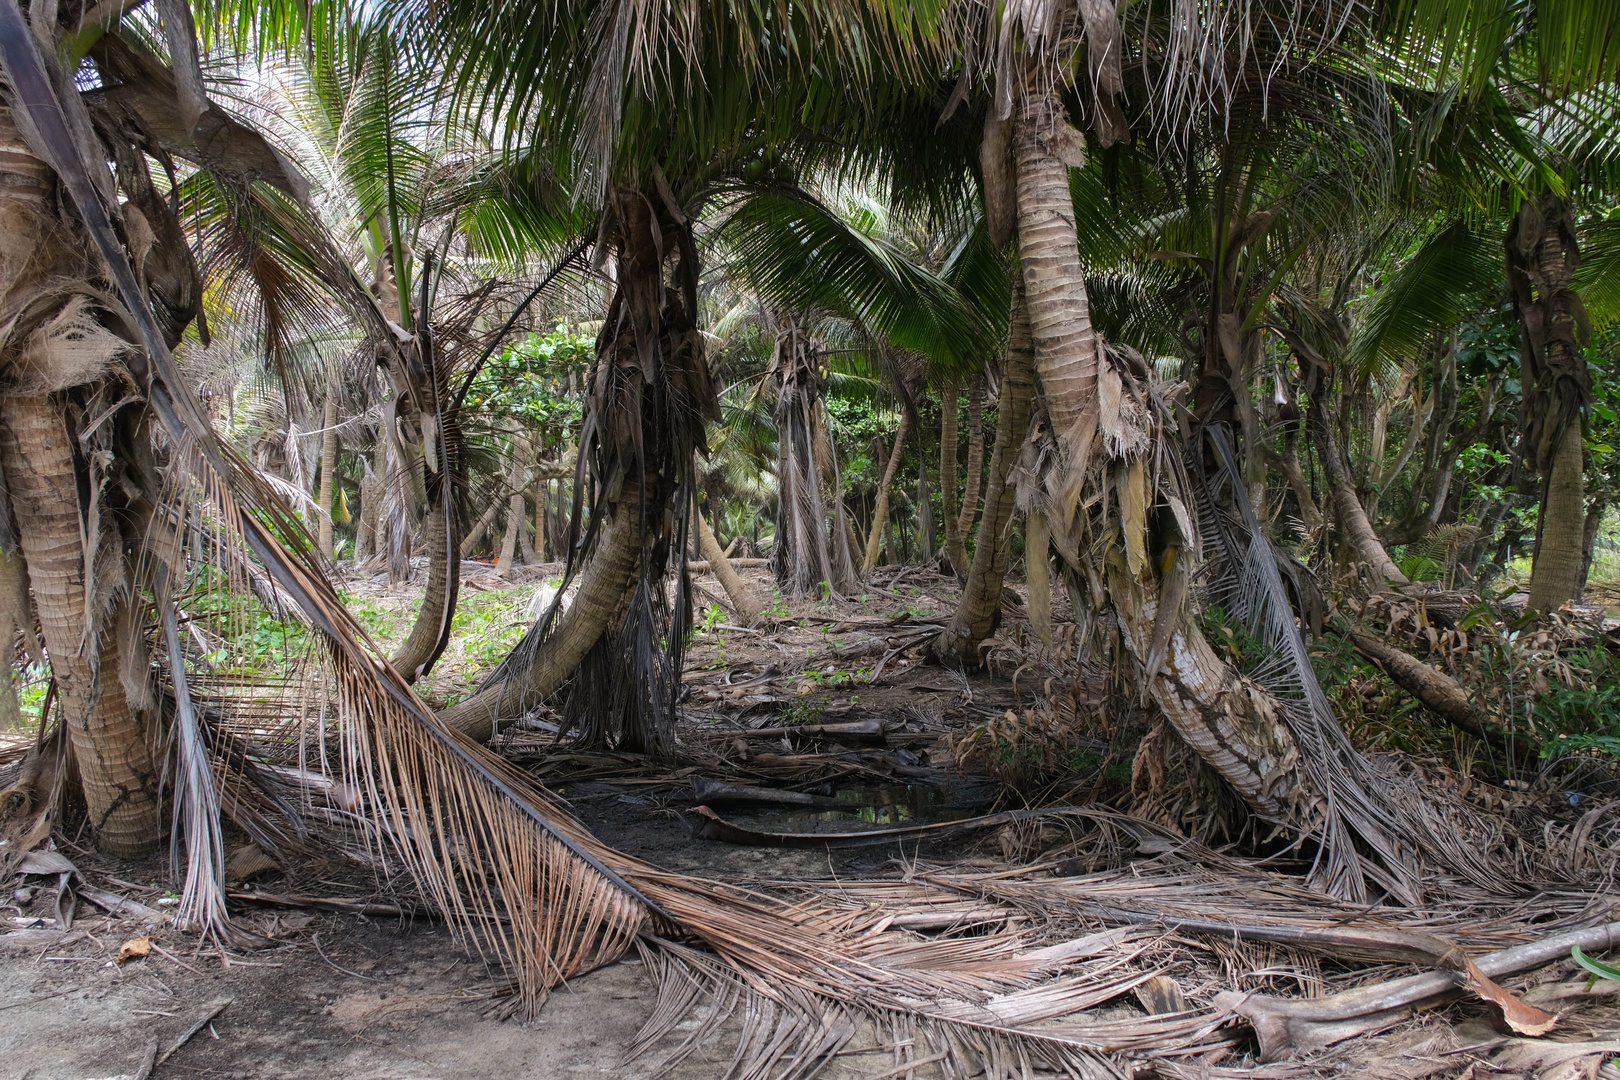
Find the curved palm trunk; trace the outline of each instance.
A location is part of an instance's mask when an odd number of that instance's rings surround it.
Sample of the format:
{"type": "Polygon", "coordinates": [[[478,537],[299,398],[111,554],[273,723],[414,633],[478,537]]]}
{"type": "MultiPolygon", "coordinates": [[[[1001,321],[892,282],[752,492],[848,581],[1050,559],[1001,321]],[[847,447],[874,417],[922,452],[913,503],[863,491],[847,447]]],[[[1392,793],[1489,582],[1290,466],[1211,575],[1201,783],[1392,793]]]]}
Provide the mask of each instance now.
{"type": "Polygon", "coordinates": [[[861,577],[868,577],[875,569],[883,539],[884,529],[888,522],[891,489],[903,455],[905,442],[910,426],[910,412],[903,409],[890,454],[877,493],[873,520],[866,543],[861,577]]]}
{"type": "MultiPolygon", "coordinates": [[[[1174,564],[1159,582],[1154,560],[1147,557],[1145,509],[1151,502],[1147,467],[1137,450],[1134,461],[1122,454],[1118,401],[1105,417],[1099,393],[1102,370],[1079,261],[1067,167],[1060,155],[1079,138],[1064,118],[1056,91],[1027,94],[1016,130],[1018,233],[1037,366],[1062,458],[1059,485],[1078,486],[1086,481],[1086,469],[1106,468],[1123,534],[1124,558],[1107,561],[1107,598],[1118,615],[1125,642],[1147,673],[1149,693],[1175,729],[1256,811],[1274,820],[1287,813],[1287,794],[1300,780],[1292,738],[1261,692],[1231,670],[1181,615],[1186,569],[1174,564]]],[[[1098,590],[1102,587],[1075,541],[1083,530],[1070,520],[1050,522],[1055,545],[1098,590]]]]}
{"type": "Polygon", "coordinates": [[[427,674],[448,645],[449,633],[459,589],[459,544],[454,542],[442,503],[436,500],[424,516],[423,528],[425,553],[428,560],[428,580],[420,609],[407,639],[390,658],[390,664],[410,683],[427,674]]]}
{"type": "Polygon", "coordinates": [[[154,848],[162,838],[159,813],[160,766],[155,716],[136,711],[127,700],[119,677],[115,635],[100,628],[107,613],[87,611],[85,550],[82,544],[74,453],[62,408],[48,399],[10,396],[0,400],[0,464],[9,483],[13,512],[63,712],[76,755],[91,826],[98,848],[114,856],[133,857],[154,848]]]}
{"type": "Polygon", "coordinates": [[[984,435],[983,412],[985,396],[985,378],[976,375],[970,383],[968,421],[968,449],[963,500],[957,524],[959,533],[964,539],[968,536],[978,513],[984,466],[984,435]]]}
{"type": "Polygon", "coordinates": [[[980,665],[979,645],[994,632],[1000,609],[1002,586],[1007,567],[1016,491],[1008,480],[1025,436],[1033,390],[1034,353],[1023,287],[1015,281],[1012,318],[1002,382],[999,415],[985,498],[984,515],[967,579],[951,621],[930,647],[931,656],[944,666],[975,671],[980,665]]]}
{"type": "Polygon", "coordinates": [[[1549,470],[1542,507],[1538,540],[1529,589],[1527,608],[1545,614],[1555,611],[1574,598],[1583,584],[1585,530],[1584,447],[1580,424],[1576,422],[1567,425],[1549,470]]]}
{"type": "Polygon", "coordinates": [[[701,514],[697,514],[697,528],[701,555],[709,564],[710,569],[720,581],[738,617],[747,622],[751,622],[763,608],[763,604],[757,595],[742,581],[701,514]]]}
{"type": "Polygon", "coordinates": [[[1311,405],[1312,422],[1317,431],[1321,459],[1328,477],[1333,506],[1340,524],[1357,558],[1369,568],[1374,578],[1396,585],[1409,585],[1408,579],[1391,558],[1375,531],[1355,490],[1353,481],[1342,457],[1323,405],[1313,401],[1311,405]]]}
{"type": "Polygon", "coordinates": [[[441,720],[466,734],[487,739],[495,720],[517,718],[561,689],[589,651],[602,636],[638,577],[640,558],[640,509],[636,489],[627,486],[593,557],[580,576],[580,589],[552,632],[525,661],[516,649],[509,661],[515,669],[491,681],[475,695],[438,713],[441,720]]]}
{"type": "Polygon", "coordinates": [[[460,554],[464,558],[470,555],[475,550],[499,515],[501,508],[500,500],[491,500],[490,504],[472,528],[461,541],[459,546],[460,554]]]}
{"type": "Polygon", "coordinates": [[[952,382],[942,390],[942,418],[939,474],[945,531],[945,548],[947,557],[959,580],[965,581],[970,570],[970,564],[965,547],[959,509],[957,505],[957,461],[959,430],[958,408],[960,395],[958,385],[952,382]]]}

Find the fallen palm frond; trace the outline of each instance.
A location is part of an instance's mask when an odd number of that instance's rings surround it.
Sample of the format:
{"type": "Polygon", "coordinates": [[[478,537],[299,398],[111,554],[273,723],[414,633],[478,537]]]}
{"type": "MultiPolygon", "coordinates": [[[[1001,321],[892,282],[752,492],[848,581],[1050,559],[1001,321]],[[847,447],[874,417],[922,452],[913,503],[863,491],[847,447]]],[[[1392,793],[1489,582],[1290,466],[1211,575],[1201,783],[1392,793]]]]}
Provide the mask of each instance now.
{"type": "Polygon", "coordinates": [[[0,39],[14,94],[13,108],[35,134],[41,151],[74,201],[141,339],[145,353],[126,356],[132,378],[145,389],[153,410],[218,524],[223,547],[252,553],[318,631],[332,675],[341,730],[337,748],[344,780],[357,793],[378,851],[388,847],[402,857],[425,892],[476,945],[512,967],[531,1009],[557,981],[623,953],[647,919],[645,900],[596,855],[599,845],[541,791],[489,752],[444,728],[403,680],[364,648],[368,638],[327,583],[300,523],[251,471],[228,456],[180,376],[90,172],[107,165],[83,159],[63,109],[84,108],[75,93],[59,96],[15,2],[0,0],[0,39]]]}
{"type": "MultiPolygon", "coordinates": [[[[742,1013],[742,1037],[728,1076],[810,1075],[834,1054],[890,1042],[907,1048],[895,1068],[944,1061],[946,1075],[1006,1077],[1036,1069],[1085,1077],[1129,1076],[1150,1059],[1160,1071],[1246,1065],[1238,1022],[1297,1018],[1299,1040],[1286,1044],[1261,1031],[1268,1057],[1314,1051],[1470,990],[1503,1010],[1521,1030],[1548,1030],[1554,1017],[1490,982],[1566,956],[1571,943],[1610,948],[1620,943],[1613,905],[1596,895],[1547,897],[1473,915],[1351,906],[1256,864],[1219,855],[1147,823],[1104,810],[1072,808],[1049,815],[1091,828],[1080,847],[1111,835],[1114,859],[1158,852],[1127,866],[1074,877],[1054,876],[1071,860],[1062,849],[1036,865],[971,870],[915,867],[905,880],[761,883],[754,891],[657,873],[634,873],[634,881],[713,951],[647,938],[641,948],[661,992],[660,1003],[628,1056],[646,1053],[695,1014],[701,1019],[665,1062],[667,1068],[716,1031],[726,1016],[742,1013]],[[1087,1017],[1086,1010],[1132,997],[1181,1003],[1174,1013],[1087,1017]],[[1274,996],[1289,981],[1309,989],[1353,987],[1333,998],[1299,1001],[1274,996]],[[1168,975],[1175,992],[1154,998],[1148,983],[1168,975]],[[1384,983],[1411,965],[1432,971],[1384,983]]],[[[1289,1075],[1286,1069],[1241,1075],[1289,1075]]]]}

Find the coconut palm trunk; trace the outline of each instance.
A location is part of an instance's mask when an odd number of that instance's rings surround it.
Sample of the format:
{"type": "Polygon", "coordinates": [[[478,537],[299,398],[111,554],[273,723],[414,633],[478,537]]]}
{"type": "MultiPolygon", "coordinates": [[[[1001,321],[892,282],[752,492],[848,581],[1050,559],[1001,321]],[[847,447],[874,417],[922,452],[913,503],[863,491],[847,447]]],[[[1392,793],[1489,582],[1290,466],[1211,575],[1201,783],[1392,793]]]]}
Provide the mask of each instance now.
{"type": "Polygon", "coordinates": [[[564,687],[586,655],[609,628],[640,572],[640,502],[634,489],[627,485],[611,522],[605,528],[596,551],[581,574],[579,591],[546,639],[529,643],[528,652],[521,645],[477,694],[439,713],[440,719],[461,732],[479,738],[488,738],[497,719],[519,717],[564,687]]]}
{"type": "MultiPolygon", "coordinates": [[[[883,545],[884,530],[888,523],[891,489],[904,453],[904,445],[910,429],[910,410],[902,409],[900,420],[889,456],[877,492],[873,519],[866,543],[862,569],[862,577],[869,577],[877,565],[880,550],[883,545]]],[[[894,557],[894,544],[890,542],[891,558],[894,557]]]]}
{"type": "Polygon", "coordinates": [[[789,595],[796,597],[846,592],[858,584],[854,554],[861,549],[843,505],[840,473],[829,432],[820,371],[821,355],[818,344],[791,322],[777,337],[770,379],[777,390],[772,412],[778,434],[776,540],[771,561],[777,578],[789,595]]]}
{"type": "Polygon", "coordinates": [[[464,559],[473,552],[499,516],[502,506],[500,500],[491,500],[490,504],[460,543],[460,554],[464,559]]]}
{"type": "Polygon", "coordinates": [[[959,431],[958,409],[960,402],[959,386],[953,381],[942,390],[942,417],[939,473],[945,531],[945,551],[953,570],[959,579],[965,581],[970,570],[970,564],[965,547],[957,499],[957,462],[959,431]]]}
{"type": "MultiPolygon", "coordinates": [[[[94,609],[86,590],[86,551],[81,539],[80,484],[72,439],[63,407],[51,398],[8,396],[0,400],[0,459],[10,490],[13,517],[34,595],[59,700],[78,764],[91,829],[98,849],[115,856],[134,857],[154,848],[162,838],[160,811],[161,768],[156,715],[135,710],[124,694],[111,613],[94,609]]],[[[91,553],[92,570],[104,559],[122,559],[116,544],[91,553]]]]}
{"type": "Polygon", "coordinates": [[[511,494],[508,499],[506,526],[496,570],[497,575],[504,577],[509,576],[517,556],[518,538],[524,524],[524,505],[522,492],[523,466],[520,442],[515,437],[512,446],[512,457],[507,487],[511,494]]]}
{"type": "Polygon", "coordinates": [[[1313,395],[1309,410],[1311,425],[1315,431],[1321,461],[1327,474],[1334,511],[1357,560],[1367,567],[1375,581],[1398,585],[1409,584],[1408,578],[1393,561],[1374,529],[1355,489],[1354,482],[1333,432],[1327,412],[1324,392],[1313,395]]]}
{"type": "Polygon", "coordinates": [[[338,442],[336,430],[338,415],[337,388],[335,380],[329,380],[323,420],[322,445],[318,499],[319,511],[319,548],[323,558],[334,559],[334,495],[336,488],[335,471],[337,466],[338,442]]]}
{"type": "Polygon", "coordinates": [[[1542,613],[1552,612],[1576,597],[1584,584],[1586,517],[1586,501],[1584,487],[1584,442],[1579,424],[1571,423],[1565,428],[1546,478],[1527,607],[1542,613]]]}
{"type": "MultiPolygon", "coordinates": [[[[118,521],[99,504],[104,495],[88,471],[77,430],[70,430],[65,404],[74,387],[101,378],[116,361],[117,339],[94,323],[95,299],[73,290],[71,283],[96,278],[98,262],[74,217],[60,213],[67,200],[50,168],[21,137],[10,106],[0,103],[0,222],[0,323],[7,325],[6,374],[15,388],[21,374],[41,392],[34,396],[14,393],[0,398],[0,462],[9,490],[12,521],[33,594],[61,710],[73,744],[94,843],[106,853],[125,857],[141,854],[159,843],[161,774],[156,715],[134,709],[118,676],[119,658],[103,581],[122,579],[122,545],[115,540],[118,521]],[[73,341],[52,339],[49,331],[75,312],[73,341]],[[105,345],[106,356],[94,356],[98,341],[105,345]],[[70,348],[58,354],[52,343],[70,348]]],[[[158,255],[152,254],[154,290],[158,283],[158,255]]],[[[133,170],[126,180],[135,186],[142,179],[133,170]]],[[[127,209],[132,219],[141,212],[132,203],[127,209]]],[[[153,215],[168,210],[158,199],[153,215]]],[[[177,310],[182,328],[190,314],[177,310]]]]}
{"type": "Polygon", "coordinates": [[[1507,236],[1507,267],[1521,328],[1521,382],[1524,388],[1522,444],[1526,460],[1542,474],[1541,508],[1528,606],[1546,615],[1574,598],[1579,587],[1584,533],[1584,465],[1581,435],[1584,414],[1592,393],[1583,349],[1588,333],[1580,301],[1571,285],[1580,260],[1576,229],[1567,201],[1544,192],[1525,199],[1507,236]]]}
{"type": "Polygon", "coordinates": [[[674,706],[691,618],[691,600],[685,568],[698,451],[705,449],[704,426],[720,417],[701,336],[695,324],[699,265],[689,217],[656,187],[650,193],[616,188],[607,197],[605,234],[615,246],[615,283],[586,390],[586,421],[578,453],[586,463],[574,499],[568,578],[580,570],[572,553],[596,543],[572,603],[560,616],[556,605],[545,613],[474,698],[444,713],[447,722],[472,734],[488,734],[497,719],[518,716],[570,682],[564,725],[579,729],[581,742],[663,755],[673,743],[674,706]],[[673,597],[665,590],[666,574],[675,570],[673,597]],[[588,527],[583,516],[588,497],[592,518],[588,527]]]}
{"type": "Polygon", "coordinates": [[[418,615],[406,640],[390,658],[390,662],[408,682],[414,682],[429,671],[448,645],[450,624],[459,589],[459,543],[454,541],[452,530],[446,519],[446,508],[436,500],[425,513],[423,524],[424,552],[428,561],[428,580],[418,615]]]}
{"type": "Polygon", "coordinates": [[[934,641],[929,650],[936,661],[948,667],[975,671],[981,664],[979,645],[995,631],[999,616],[1003,581],[1007,570],[1016,492],[1009,479],[1025,438],[1033,392],[1034,353],[1023,288],[1015,282],[1013,293],[1013,310],[1002,382],[997,426],[984,502],[984,514],[970,568],[955,612],[945,630],[934,641]]]}
{"type": "Polygon", "coordinates": [[[1123,559],[1107,560],[1105,597],[1096,593],[1105,584],[1077,541],[1086,533],[1078,518],[1051,520],[1053,542],[1082,580],[1092,582],[1091,602],[1110,604],[1119,616],[1125,643],[1142,666],[1151,696],[1178,733],[1258,812],[1273,819],[1287,814],[1281,793],[1300,788],[1289,732],[1240,676],[1223,663],[1179,610],[1186,593],[1187,568],[1172,553],[1163,571],[1146,555],[1146,512],[1153,499],[1143,446],[1123,423],[1118,373],[1104,374],[1080,265],[1065,153],[1071,153],[1080,136],[1066,122],[1057,90],[1027,92],[1016,124],[1018,248],[1023,269],[1035,357],[1059,451],[1057,488],[1077,487],[1098,474],[1110,485],[1122,535],[1123,559]],[[1114,383],[1103,402],[1102,382],[1114,383]]]}
{"type": "Polygon", "coordinates": [[[968,447],[963,498],[958,519],[958,531],[965,541],[971,530],[978,513],[984,466],[984,433],[983,414],[985,398],[985,377],[976,375],[970,384],[968,418],[968,447]]]}

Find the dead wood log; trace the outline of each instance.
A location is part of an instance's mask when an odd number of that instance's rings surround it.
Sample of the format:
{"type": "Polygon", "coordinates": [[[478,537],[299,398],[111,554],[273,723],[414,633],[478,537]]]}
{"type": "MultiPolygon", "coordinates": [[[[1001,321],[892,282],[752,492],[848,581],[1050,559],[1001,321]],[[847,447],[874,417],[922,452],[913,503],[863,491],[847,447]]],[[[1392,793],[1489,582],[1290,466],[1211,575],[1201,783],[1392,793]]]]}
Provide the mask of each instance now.
{"type": "Polygon", "coordinates": [[[1513,752],[1523,765],[1533,757],[1533,750],[1525,740],[1515,740],[1511,746],[1502,735],[1488,729],[1474,708],[1470,694],[1452,677],[1395,646],[1360,631],[1351,630],[1346,635],[1359,653],[1376,663],[1399,686],[1421,702],[1424,706],[1455,727],[1505,752],[1513,752]]]}
{"type": "MultiPolygon", "coordinates": [[[[740,568],[760,567],[769,565],[771,560],[764,558],[733,558],[728,560],[731,567],[740,568]]],[[[694,573],[710,572],[712,568],[711,562],[706,559],[703,560],[689,560],[687,564],[688,571],[694,573]]]]}
{"type": "Polygon", "coordinates": [[[345,899],[232,890],[225,893],[229,899],[284,908],[301,909],[314,909],[357,914],[373,917],[423,918],[437,918],[436,914],[428,909],[409,908],[398,905],[345,899]]]}
{"type": "MultiPolygon", "coordinates": [[[[1249,1022],[1260,1041],[1263,1061],[1275,1061],[1295,1054],[1317,1050],[1368,1031],[1377,1030],[1417,1010],[1449,1001],[1473,981],[1468,971],[1440,970],[1357,988],[1321,998],[1294,1000],[1228,991],[1215,996],[1214,1008],[1241,1016],[1249,1022]]],[[[1484,956],[1470,966],[1487,980],[1520,973],[1567,957],[1573,945],[1590,952],[1620,947],[1620,921],[1600,926],[1572,931],[1484,956]]],[[[1539,1011],[1510,998],[1522,1008],[1539,1011]]]]}

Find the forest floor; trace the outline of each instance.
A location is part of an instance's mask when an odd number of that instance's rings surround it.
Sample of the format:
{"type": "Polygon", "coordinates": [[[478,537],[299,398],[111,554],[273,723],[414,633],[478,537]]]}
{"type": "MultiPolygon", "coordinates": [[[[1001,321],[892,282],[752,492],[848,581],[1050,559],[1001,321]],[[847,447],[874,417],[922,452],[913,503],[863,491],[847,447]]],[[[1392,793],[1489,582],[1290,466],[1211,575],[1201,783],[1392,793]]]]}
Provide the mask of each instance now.
{"type": "MultiPolygon", "coordinates": [[[[275,942],[253,952],[226,951],[136,917],[113,917],[83,903],[69,933],[54,932],[55,881],[33,875],[31,899],[4,897],[5,929],[28,931],[0,941],[0,1080],[85,1080],[138,1076],[156,1046],[150,1077],[306,1078],[644,1077],[701,1080],[725,1073],[724,1044],[661,1073],[657,1052],[627,1065],[620,1058],[654,1005],[654,989],[634,955],[559,987],[532,1025],[502,1018],[497,976],[432,919],[234,901],[244,927],[275,942]],[[116,962],[123,943],[146,938],[150,954],[116,962]],[[199,1018],[213,1014],[206,1024],[175,1048],[199,1018]]],[[[704,623],[689,652],[682,739],[705,751],[722,725],[742,728],[767,716],[810,727],[865,717],[936,719],[969,698],[980,713],[1015,704],[1011,681],[984,675],[968,680],[917,661],[918,646],[954,606],[954,583],[915,572],[846,602],[787,604],[778,599],[758,630],[728,625],[713,578],[698,578],[704,623]]],[[[611,756],[591,761],[548,760],[542,774],[604,842],[669,869],[727,881],[897,875],[903,858],[950,858],[972,847],[959,841],[819,852],[739,846],[696,838],[687,823],[693,768],[669,778],[611,756]]],[[[440,702],[455,700],[520,637],[531,599],[561,566],[519,568],[507,582],[470,563],[451,647],[425,693],[440,702]]],[[[363,867],[329,864],[268,871],[233,889],[370,906],[398,904],[409,883],[376,880],[363,867]]],[[[113,862],[64,843],[84,883],[161,911],[176,888],[166,857],[136,864],[113,862]]],[[[344,582],[346,599],[384,649],[404,636],[420,601],[420,590],[354,577],[344,582]]],[[[916,813],[903,780],[861,789],[878,804],[820,816],[847,819],[842,828],[907,820],[916,813]]],[[[887,740],[884,750],[926,772],[937,724],[924,733],[887,740]]],[[[522,761],[544,749],[544,732],[515,732],[500,740],[522,761]]],[[[868,1076],[883,1068],[853,1055],[824,1076],[868,1076]]],[[[725,752],[733,758],[792,749],[788,739],[725,752]]],[[[981,806],[928,806],[936,817],[961,817],[981,806]]],[[[799,821],[767,812],[752,823],[769,828],[799,821]]],[[[745,574],[769,596],[769,575],[757,568],[745,574]]],[[[820,753],[835,758],[846,748],[822,743],[820,753]]]]}
{"type": "MultiPolygon", "coordinates": [[[[720,1077],[727,1072],[735,1028],[670,1071],[661,1069],[659,1051],[625,1063],[624,1052],[655,1007],[655,989],[635,954],[559,987],[533,1023],[511,1020],[500,974],[453,942],[445,925],[422,913],[402,872],[387,878],[341,858],[310,866],[237,865],[230,888],[236,921],[271,944],[253,951],[227,950],[166,928],[151,917],[174,903],[176,886],[166,857],[135,864],[108,861],[67,841],[59,845],[85,885],[137,905],[116,917],[83,902],[69,932],[56,930],[56,879],[32,875],[24,892],[7,898],[0,948],[0,1080],[211,1077],[388,1080],[411,1078],[720,1077]]],[[[1032,647],[1015,582],[1004,601],[1005,625],[987,645],[988,671],[968,678],[922,662],[922,646],[955,609],[955,582],[917,570],[883,573],[863,595],[822,603],[783,602],[762,568],[744,575],[773,602],[754,627],[734,625],[712,577],[699,578],[699,625],[687,658],[677,767],[655,769],[634,755],[570,752],[540,724],[501,732],[494,743],[563,796],[600,840],[670,870],[735,884],[814,879],[899,878],[916,860],[973,870],[1027,854],[1028,836],[1010,828],[857,848],[751,846],[717,841],[696,806],[711,802],[731,825],[763,832],[845,831],[952,821],[1016,805],[1085,800],[1132,785],[1132,762],[1109,757],[1109,742],[1078,733],[1058,746],[1027,740],[1091,788],[1019,791],[1011,764],[980,752],[997,738],[1016,749],[1030,724],[1035,693],[1051,694],[1051,652],[1032,647]],[[726,804],[715,783],[799,791],[811,807],[726,804]]],[[[438,704],[456,700],[521,635],[536,597],[561,567],[522,568],[507,582],[470,563],[450,650],[423,693],[438,704]]],[[[343,583],[347,600],[384,649],[407,633],[420,593],[352,576],[343,583]]],[[[834,1080],[892,1076],[892,1058],[850,1053],[819,1074],[834,1080]]],[[[1433,1075],[1459,1075],[1475,1059],[1460,1057],[1433,1075]]],[[[1064,601],[1057,600],[1058,652],[1063,649],[1064,601]]],[[[940,1075],[927,1065],[911,1072],[917,1080],[940,1075]]]]}

